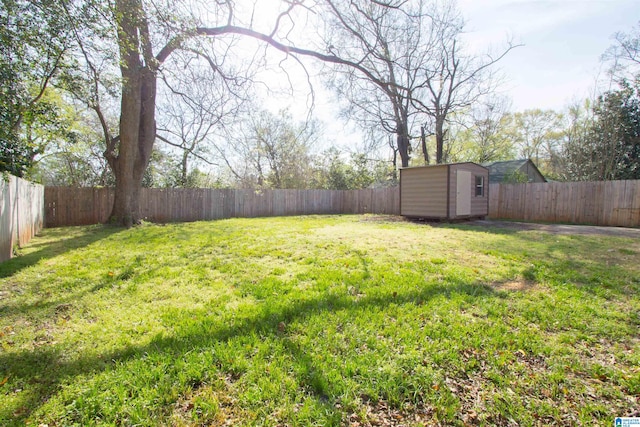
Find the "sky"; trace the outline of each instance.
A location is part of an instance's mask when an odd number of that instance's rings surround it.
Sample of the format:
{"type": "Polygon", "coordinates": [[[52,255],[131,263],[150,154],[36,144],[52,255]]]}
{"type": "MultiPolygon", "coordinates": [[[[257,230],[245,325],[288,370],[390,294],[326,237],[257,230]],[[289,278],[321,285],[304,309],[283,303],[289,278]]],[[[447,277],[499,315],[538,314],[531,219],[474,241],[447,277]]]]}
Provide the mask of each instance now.
{"type": "Polygon", "coordinates": [[[471,48],[481,51],[491,45],[498,47],[511,36],[516,43],[524,44],[508,54],[499,65],[506,79],[502,89],[513,100],[512,109],[518,111],[531,108],[560,109],[575,101],[593,94],[597,79],[604,76],[606,70],[599,58],[613,42],[612,37],[617,31],[628,32],[640,21],[640,0],[458,0],[458,4],[467,21],[468,41],[471,48]]]}
{"type": "MultiPolygon", "coordinates": [[[[601,56],[613,42],[613,34],[620,31],[629,32],[640,20],[640,0],[457,0],[457,4],[466,21],[466,42],[472,52],[483,53],[490,49],[500,49],[508,39],[523,46],[517,47],[497,64],[504,78],[499,92],[511,100],[511,111],[519,111],[536,108],[560,110],[593,95],[598,79],[605,80],[606,68],[601,61],[601,56]]],[[[353,145],[354,141],[363,139],[353,125],[338,119],[335,99],[317,80],[313,85],[315,93],[313,116],[321,121],[325,126],[326,146],[336,145],[358,150],[353,145]]],[[[295,77],[296,67],[294,63],[289,77],[302,82],[294,85],[297,93],[293,97],[289,94],[266,96],[264,106],[274,112],[282,108],[288,108],[298,120],[306,120],[310,103],[309,90],[305,77],[295,77]]],[[[290,88],[280,72],[280,77],[272,77],[271,83],[279,82],[290,88]]]]}

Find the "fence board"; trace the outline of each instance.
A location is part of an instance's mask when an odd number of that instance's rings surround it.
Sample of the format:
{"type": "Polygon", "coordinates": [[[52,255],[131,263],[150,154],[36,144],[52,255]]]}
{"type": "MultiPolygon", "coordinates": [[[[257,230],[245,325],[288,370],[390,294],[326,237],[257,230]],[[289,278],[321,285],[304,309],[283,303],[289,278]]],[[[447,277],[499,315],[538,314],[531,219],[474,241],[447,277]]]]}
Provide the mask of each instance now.
{"type": "Polygon", "coordinates": [[[628,180],[626,181],[551,183],[506,184],[491,184],[489,191],[489,217],[495,219],[503,219],[602,225],[611,226],[640,227],[640,180],[628,180]]]}
{"type": "Polygon", "coordinates": [[[44,187],[10,175],[6,181],[0,176],[0,262],[12,258],[14,246],[25,244],[42,229],[44,222],[44,187]]]}
{"type": "Polygon", "coordinates": [[[622,211],[622,222],[629,225],[633,220],[633,202],[636,196],[637,190],[640,186],[634,186],[631,181],[625,181],[625,189],[623,197],[623,203],[620,208],[622,211]]]}

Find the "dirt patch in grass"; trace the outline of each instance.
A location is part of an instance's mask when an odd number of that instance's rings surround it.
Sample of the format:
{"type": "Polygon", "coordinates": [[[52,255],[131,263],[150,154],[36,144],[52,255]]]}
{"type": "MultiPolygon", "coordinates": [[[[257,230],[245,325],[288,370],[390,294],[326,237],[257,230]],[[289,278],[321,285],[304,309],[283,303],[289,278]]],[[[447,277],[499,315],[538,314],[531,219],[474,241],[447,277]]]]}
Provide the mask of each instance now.
{"type": "Polygon", "coordinates": [[[409,222],[410,220],[405,217],[397,215],[383,215],[367,214],[361,216],[360,221],[363,222],[409,222]]]}
{"type": "Polygon", "coordinates": [[[490,284],[490,288],[500,291],[518,291],[522,292],[527,291],[532,291],[538,289],[539,285],[532,281],[521,279],[517,279],[515,280],[511,280],[499,282],[494,282],[490,284]]]}

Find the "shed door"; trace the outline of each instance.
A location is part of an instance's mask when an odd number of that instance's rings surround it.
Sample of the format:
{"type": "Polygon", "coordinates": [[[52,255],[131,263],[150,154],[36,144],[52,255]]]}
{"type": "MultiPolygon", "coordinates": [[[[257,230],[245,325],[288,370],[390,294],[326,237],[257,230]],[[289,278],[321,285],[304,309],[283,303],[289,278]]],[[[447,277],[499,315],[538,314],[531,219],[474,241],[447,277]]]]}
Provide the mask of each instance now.
{"type": "Polygon", "coordinates": [[[457,182],[456,215],[458,216],[471,215],[471,172],[467,171],[457,170],[457,182]]]}

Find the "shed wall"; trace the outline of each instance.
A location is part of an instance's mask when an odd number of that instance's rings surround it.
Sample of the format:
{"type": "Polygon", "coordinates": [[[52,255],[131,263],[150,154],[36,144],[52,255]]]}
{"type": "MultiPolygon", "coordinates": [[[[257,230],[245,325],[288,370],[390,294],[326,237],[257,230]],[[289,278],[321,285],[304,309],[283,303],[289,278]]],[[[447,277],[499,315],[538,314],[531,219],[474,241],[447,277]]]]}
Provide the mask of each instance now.
{"type": "Polygon", "coordinates": [[[447,173],[448,167],[444,165],[440,167],[420,167],[400,170],[401,178],[401,203],[400,214],[406,216],[432,218],[447,218],[447,173]]]}
{"type": "Polygon", "coordinates": [[[456,191],[457,175],[458,170],[465,170],[471,172],[470,192],[471,198],[471,212],[469,216],[473,217],[480,216],[487,216],[489,209],[488,202],[489,180],[489,171],[485,168],[473,163],[462,163],[460,164],[454,164],[450,165],[449,169],[451,188],[449,201],[450,205],[450,214],[449,219],[456,219],[457,197],[456,191]],[[484,196],[475,196],[475,176],[484,176],[484,196]]]}

